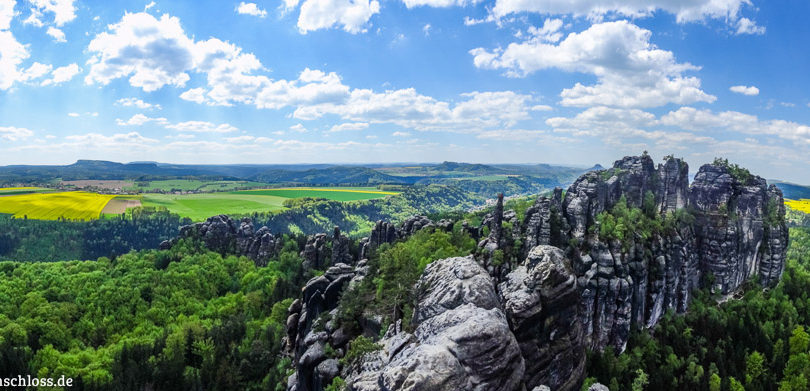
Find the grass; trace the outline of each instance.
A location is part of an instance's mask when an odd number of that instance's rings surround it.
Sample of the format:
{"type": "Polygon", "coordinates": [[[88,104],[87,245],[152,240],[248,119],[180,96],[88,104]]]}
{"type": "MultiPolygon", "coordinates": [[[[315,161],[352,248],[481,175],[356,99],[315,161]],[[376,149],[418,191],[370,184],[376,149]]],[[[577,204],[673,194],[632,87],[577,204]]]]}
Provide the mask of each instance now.
{"type": "Polygon", "coordinates": [[[373,187],[307,188],[287,188],[239,191],[227,193],[223,192],[214,193],[177,195],[169,194],[142,194],[142,206],[162,206],[173,212],[196,221],[202,221],[209,217],[220,214],[226,214],[235,215],[280,210],[284,209],[283,202],[288,199],[307,197],[316,197],[339,201],[353,201],[379,198],[397,194],[397,192],[380,191],[373,187]]]}
{"type": "Polygon", "coordinates": [[[785,204],[792,209],[806,213],[810,213],[810,200],[806,199],[794,200],[786,199],[785,204]]]}
{"type": "Polygon", "coordinates": [[[105,207],[115,196],[84,192],[58,192],[54,193],[38,193],[14,195],[0,198],[0,213],[10,214],[17,218],[25,218],[43,220],[57,220],[61,218],[72,220],[94,220],[99,218],[102,211],[105,207]]]}
{"type": "Polygon", "coordinates": [[[387,197],[385,196],[400,194],[396,192],[382,191],[371,188],[303,188],[284,188],[274,189],[252,190],[236,192],[231,194],[245,194],[291,198],[300,198],[307,197],[324,198],[339,201],[352,201],[373,199],[387,197]]]}
{"type": "Polygon", "coordinates": [[[202,221],[209,217],[221,214],[247,214],[255,212],[263,212],[284,209],[283,202],[287,198],[268,195],[258,195],[239,193],[210,193],[204,194],[173,195],[169,194],[144,194],[142,200],[143,206],[162,206],[167,208],[172,212],[184,217],[188,217],[195,221],[202,221]]]}

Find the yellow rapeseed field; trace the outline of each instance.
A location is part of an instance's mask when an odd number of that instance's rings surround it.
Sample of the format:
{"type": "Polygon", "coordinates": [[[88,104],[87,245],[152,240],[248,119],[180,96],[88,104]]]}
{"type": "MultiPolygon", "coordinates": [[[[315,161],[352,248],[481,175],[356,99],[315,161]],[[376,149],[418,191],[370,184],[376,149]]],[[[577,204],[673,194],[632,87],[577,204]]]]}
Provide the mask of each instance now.
{"type": "Polygon", "coordinates": [[[102,211],[109,201],[113,199],[115,195],[107,195],[85,192],[59,192],[55,193],[40,193],[13,195],[0,197],[0,213],[11,214],[18,218],[25,218],[44,220],[57,220],[61,218],[72,220],[91,220],[98,219],[102,211]]]}
{"type": "Polygon", "coordinates": [[[806,213],[810,213],[810,200],[806,199],[794,200],[786,199],[785,204],[792,209],[806,213]]]}

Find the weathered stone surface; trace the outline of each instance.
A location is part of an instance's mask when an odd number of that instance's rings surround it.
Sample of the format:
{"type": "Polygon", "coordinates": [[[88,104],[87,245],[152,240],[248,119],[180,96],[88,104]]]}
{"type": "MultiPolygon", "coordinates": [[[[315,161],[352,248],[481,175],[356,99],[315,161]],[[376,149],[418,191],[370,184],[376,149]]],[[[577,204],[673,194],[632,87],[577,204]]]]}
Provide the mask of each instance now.
{"type": "Polygon", "coordinates": [[[690,194],[690,206],[697,210],[696,232],[697,248],[703,273],[710,272],[716,277],[712,289],[725,294],[733,292],[748,278],[758,273],[763,282],[772,283],[782,272],[787,241],[782,194],[778,189],[768,189],[765,180],[757,176],[735,177],[727,165],[707,164],[702,167],[695,177],[690,194]]]}
{"type": "Polygon", "coordinates": [[[499,290],[507,317],[512,330],[519,344],[526,367],[524,381],[527,388],[547,385],[556,390],[572,390],[577,389],[584,375],[585,361],[585,347],[581,332],[581,322],[578,312],[579,292],[577,288],[577,280],[570,262],[559,248],[546,245],[542,245],[532,249],[525,261],[516,267],[499,286],[499,290]]]}
{"type": "Polygon", "coordinates": [[[310,235],[307,239],[305,246],[300,255],[303,260],[303,267],[306,269],[321,269],[326,266],[327,252],[327,235],[322,233],[314,235],[310,235]]]}
{"type": "Polygon", "coordinates": [[[402,332],[387,336],[381,343],[385,346],[384,351],[374,354],[377,365],[362,367],[350,374],[348,380],[353,390],[481,390],[521,390],[524,365],[517,342],[509,329],[506,317],[500,307],[494,284],[487,272],[470,257],[441,259],[428,266],[416,286],[417,303],[412,324],[417,327],[412,335],[402,332]]]}
{"type": "Polygon", "coordinates": [[[412,216],[404,221],[401,225],[399,235],[402,239],[410,236],[414,234],[420,230],[427,227],[433,226],[433,221],[425,216],[412,216]]]}
{"type": "Polygon", "coordinates": [[[181,227],[179,237],[160,244],[160,249],[170,249],[179,239],[190,238],[202,240],[206,247],[221,254],[232,254],[245,256],[253,260],[257,266],[266,266],[268,260],[278,253],[281,247],[281,240],[272,235],[267,227],[262,227],[256,232],[251,219],[245,218],[238,224],[226,215],[217,215],[209,218],[203,222],[181,227]]]}

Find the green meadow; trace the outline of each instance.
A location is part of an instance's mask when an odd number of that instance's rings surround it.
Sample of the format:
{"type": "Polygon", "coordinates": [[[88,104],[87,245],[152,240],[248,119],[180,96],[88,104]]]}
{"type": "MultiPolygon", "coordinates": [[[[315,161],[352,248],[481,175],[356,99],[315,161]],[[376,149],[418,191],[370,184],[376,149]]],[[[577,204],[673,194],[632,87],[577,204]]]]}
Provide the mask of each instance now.
{"type": "Polygon", "coordinates": [[[162,206],[179,215],[197,221],[202,221],[209,217],[221,214],[247,214],[255,212],[265,212],[283,209],[283,201],[287,199],[283,197],[263,195],[224,193],[206,193],[202,194],[175,195],[169,194],[144,194],[142,200],[143,206],[162,206]]]}

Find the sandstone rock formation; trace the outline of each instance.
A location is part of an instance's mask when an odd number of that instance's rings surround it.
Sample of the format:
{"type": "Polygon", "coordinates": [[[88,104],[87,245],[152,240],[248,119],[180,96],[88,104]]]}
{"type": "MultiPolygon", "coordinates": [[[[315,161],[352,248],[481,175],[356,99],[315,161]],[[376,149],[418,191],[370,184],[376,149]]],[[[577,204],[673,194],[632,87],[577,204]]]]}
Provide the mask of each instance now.
{"type": "Polygon", "coordinates": [[[251,259],[259,266],[265,266],[270,258],[279,252],[282,242],[272,234],[266,226],[255,231],[252,221],[247,217],[238,224],[227,215],[212,216],[203,222],[181,227],[178,237],[161,243],[160,249],[169,249],[181,239],[200,239],[206,247],[213,251],[223,254],[233,254],[245,256],[251,259]]]}
{"type": "MultiPolygon", "coordinates": [[[[301,299],[290,308],[288,343],[297,371],[290,379],[287,390],[320,391],[339,372],[352,390],[576,390],[583,382],[586,349],[601,350],[609,345],[622,352],[633,328],[653,327],[667,310],[686,311],[693,291],[704,286],[726,296],[755,275],[764,286],[775,284],[783,272],[788,239],[782,193],[762,179],[722,160],[701,167],[690,186],[687,163],[669,156],[657,167],[648,155],[621,158],[609,169],[588,172],[575,181],[565,193],[557,188],[548,196],[540,196],[519,221],[515,211],[504,211],[502,197],[477,229],[463,221],[461,230],[480,240],[475,256],[437,260],[428,266],[413,289],[416,296],[410,331],[402,329],[398,316],[379,343],[381,350],[367,354],[359,364],[344,368],[323,352],[328,344],[342,355],[351,336],[333,322],[314,332],[311,319],[335,309],[339,289],[329,288],[351,284],[369,272],[362,261],[354,268],[344,265],[308,282],[301,299]],[[638,229],[617,235],[600,224],[623,212],[638,229]]],[[[452,228],[453,221],[434,223],[422,215],[407,220],[400,228],[379,221],[361,247],[361,255],[380,245],[402,239],[425,227],[452,228]]],[[[312,252],[312,264],[318,264],[318,238],[312,238],[312,252]]],[[[589,389],[602,390],[606,387],[596,384],[589,389]]]]}

